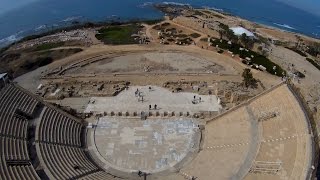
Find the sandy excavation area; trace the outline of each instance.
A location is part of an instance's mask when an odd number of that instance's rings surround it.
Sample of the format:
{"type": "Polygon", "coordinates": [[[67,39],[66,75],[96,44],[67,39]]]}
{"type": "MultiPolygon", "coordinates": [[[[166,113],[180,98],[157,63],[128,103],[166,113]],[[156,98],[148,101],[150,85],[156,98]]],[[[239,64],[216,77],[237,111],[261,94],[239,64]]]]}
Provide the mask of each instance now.
{"type": "Polygon", "coordinates": [[[93,72],[96,74],[113,73],[145,73],[149,72],[158,73],[211,73],[218,74],[216,73],[227,74],[233,74],[235,71],[228,70],[221,65],[212,61],[207,58],[195,55],[192,55],[188,53],[166,51],[168,52],[154,52],[132,53],[126,55],[122,55],[115,57],[108,58],[104,58],[94,63],[88,65],[81,68],[68,70],[65,74],[89,74],[93,72]]]}

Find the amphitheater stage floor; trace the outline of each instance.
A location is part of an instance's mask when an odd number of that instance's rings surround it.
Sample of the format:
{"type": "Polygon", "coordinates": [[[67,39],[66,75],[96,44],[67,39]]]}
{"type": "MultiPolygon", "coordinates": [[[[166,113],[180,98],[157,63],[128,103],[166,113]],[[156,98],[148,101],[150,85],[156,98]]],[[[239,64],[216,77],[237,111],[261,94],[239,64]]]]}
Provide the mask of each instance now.
{"type": "Polygon", "coordinates": [[[127,90],[123,91],[115,97],[91,97],[90,102],[86,107],[85,112],[112,112],[110,111],[119,112],[136,112],[149,111],[149,105],[153,105],[151,111],[168,112],[188,112],[192,114],[199,112],[218,111],[222,107],[219,103],[219,99],[214,95],[203,95],[199,96],[199,94],[182,92],[178,93],[173,93],[166,89],[161,87],[153,86],[132,86],[127,90]],[[138,101],[138,97],[134,95],[137,88],[144,98],[144,101],[138,101]],[[199,97],[201,97],[201,102],[193,105],[194,96],[196,96],[195,100],[199,102],[199,97]],[[155,104],[157,104],[157,109],[155,110],[153,109],[155,104]],[[148,88],[151,87],[151,90],[148,88]]]}
{"type": "Polygon", "coordinates": [[[105,165],[124,172],[136,172],[140,170],[144,172],[152,173],[163,172],[167,170],[172,170],[174,166],[179,166],[184,159],[190,157],[190,153],[194,153],[199,146],[200,136],[200,132],[196,120],[183,117],[166,119],[158,118],[151,118],[143,121],[138,119],[105,116],[100,118],[94,133],[95,145],[99,153],[98,157],[105,165]]]}

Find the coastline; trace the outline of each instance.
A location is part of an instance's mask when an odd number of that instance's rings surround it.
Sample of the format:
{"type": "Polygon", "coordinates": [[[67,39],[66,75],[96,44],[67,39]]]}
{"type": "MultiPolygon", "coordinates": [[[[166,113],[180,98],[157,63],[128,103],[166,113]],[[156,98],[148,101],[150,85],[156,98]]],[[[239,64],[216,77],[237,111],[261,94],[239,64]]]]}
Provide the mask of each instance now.
{"type": "MultiPolygon", "coordinates": [[[[214,12],[215,13],[219,13],[224,15],[229,16],[236,18],[240,21],[245,21],[251,23],[253,25],[259,26],[259,28],[264,28],[273,30],[281,32],[290,34],[299,36],[304,38],[307,39],[315,41],[320,42],[320,37],[318,38],[307,35],[302,33],[291,31],[290,30],[281,28],[275,25],[275,26],[270,25],[258,22],[248,20],[248,19],[243,18],[239,16],[234,15],[227,13],[222,12],[210,9],[207,10],[214,12]]],[[[200,10],[204,10],[202,9],[197,9],[200,10]]]]}
{"type": "Polygon", "coordinates": [[[16,41],[1,47],[1,43],[0,46],[0,54],[8,49],[12,46],[20,43],[39,38],[50,35],[55,34],[62,31],[69,31],[76,30],[84,28],[97,28],[105,26],[110,26],[114,25],[114,26],[127,24],[134,23],[139,23],[154,24],[162,21],[165,19],[161,18],[163,19],[158,19],[142,20],[136,19],[120,21],[111,21],[98,22],[90,21],[82,23],[72,24],[68,26],[61,27],[51,30],[46,31],[38,34],[34,34],[26,36],[16,41]]]}
{"type": "MultiPolygon", "coordinates": [[[[84,28],[91,28],[109,25],[119,25],[129,23],[141,23],[149,21],[156,21],[163,20],[164,16],[160,19],[152,19],[148,20],[133,18],[134,19],[120,20],[121,19],[116,20],[96,21],[92,21],[80,22],[76,19],[73,21],[69,21],[70,24],[64,26],[60,26],[54,29],[48,30],[43,31],[39,33],[35,33],[21,38],[18,40],[8,44],[3,44],[5,45],[0,44],[0,53],[4,49],[13,45],[19,43],[29,40],[53,34],[63,30],[69,31],[70,30],[74,30],[84,28]]],[[[193,8],[196,10],[206,10],[221,14],[227,16],[233,17],[239,19],[239,21],[245,21],[257,26],[260,28],[264,28],[285,33],[291,34],[297,36],[303,37],[303,38],[320,42],[320,38],[314,37],[301,32],[296,32],[293,30],[288,29],[284,27],[282,28],[278,26],[282,26],[281,25],[285,26],[287,24],[281,24],[273,23],[274,25],[253,21],[231,13],[224,10],[210,7],[195,8],[195,7],[188,4],[177,3],[171,2],[164,2],[160,3],[153,3],[152,5],[148,4],[157,11],[162,11],[155,6],[159,5],[163,5],[169,7],[186,7],[193,8]]],[[[5,39],[10,37],[6,37],[5,39]]],[[[300,30],[295,30],[298,31],[300,30]]]]}

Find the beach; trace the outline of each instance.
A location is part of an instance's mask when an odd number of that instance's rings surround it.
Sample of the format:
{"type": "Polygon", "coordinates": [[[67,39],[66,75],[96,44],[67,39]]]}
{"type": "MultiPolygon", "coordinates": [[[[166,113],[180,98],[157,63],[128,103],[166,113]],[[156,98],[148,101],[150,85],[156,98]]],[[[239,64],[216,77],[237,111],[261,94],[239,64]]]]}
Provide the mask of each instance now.
{"type": "MultiPolygon", "coordinates": [[[[72,25],[76,22],[86,22],[90,21],[94,22],[107,21],[122,21],[136,19],[154,19],[161,18],[164,14],[153,8],[153,3],[160,3],[163,1],[155,0],[146,2],[137,0],[125,0],[120,4],[113,0],[106,2],[101,2],[96,0],[88,2],[83,0],[77,1],[73,0],[65,2],[58,2],[49,0],[36,2],[19,9],[14,10],[4,14],[0,15],[0,27],[2,31],[0,33],[0,46],[6,45],[28,35],[42,33],[54,29],[72,25]],[[127,6],[122,6],[121,4],[127,4],[127,6]]],[[[196,1],[189,0],[185,1],[177,0],[174,4],[187,4],[197,8],[201,8],[205,7],[210,9],[224,12],[258,23],[288,31],[299,33],[313,37],[319,37],[318,34],[320,34],[319,21],[320,17],[296,9],[272,0],[266,2],[261,0],[255,1],[245,0],[240,2],[234,1],[196,1]]],[[[172,2],[165,2],[169,4],[172,2]]]]}

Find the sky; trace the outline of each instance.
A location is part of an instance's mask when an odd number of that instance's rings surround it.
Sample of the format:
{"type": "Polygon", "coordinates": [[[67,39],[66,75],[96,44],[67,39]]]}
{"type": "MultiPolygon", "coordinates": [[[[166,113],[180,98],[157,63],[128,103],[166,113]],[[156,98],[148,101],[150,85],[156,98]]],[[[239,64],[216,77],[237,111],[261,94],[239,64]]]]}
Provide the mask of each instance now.
{"type": "Polygon", "coordinates": [[[279,1],[303,10],[319,16],[320,16],[320,0],[277,0],[279,1]]]}
{"type": "Polygon", "coordinates": [[[15,9],[21,7],[30,3],[33,2],[38,1],[36,0],[0,0],[0,14],[6,13],[7,12],[13,9],[15,9]]]}
{"type": "MultiPolygon", "coordinates": [[[[306,11],[316,15],[320,16],[320,0],[276,0],[282,2],[295,7],[306,11]]],[[[0,14],[2,14],[11,10],[14,9],[21,7],[32,2],[39,1],[41,0],[0,0],[0,14]]]]}

